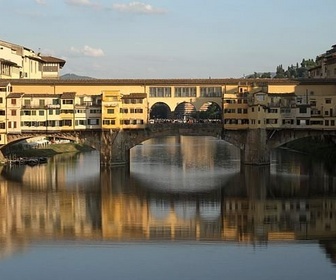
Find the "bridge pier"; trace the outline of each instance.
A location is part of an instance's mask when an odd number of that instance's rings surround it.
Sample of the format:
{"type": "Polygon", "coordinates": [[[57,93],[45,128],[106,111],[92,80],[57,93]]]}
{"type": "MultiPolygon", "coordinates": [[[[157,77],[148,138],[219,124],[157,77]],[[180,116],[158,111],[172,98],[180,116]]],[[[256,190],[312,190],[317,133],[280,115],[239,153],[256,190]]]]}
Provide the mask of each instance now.
{"type": "Polygon", "coordinates": [[[241,151],[241,163],[249,165],[265,165],[270,164],[270,149],[267,143],[267,133],[266,129],[250,129],[246,131],[246,135],[242,150],[241,151]]]}
{"type": "Polygon", "coordinates": [[[100,162],[101,166],[111,166],[109,167],[118,166],[129,166],[130,160],[130,150],[126,148],[126,144],[128,143],[126,139],[127,138],[123,130],[106,130],[102,132],[101,136],[100,157],[100,162]]]}

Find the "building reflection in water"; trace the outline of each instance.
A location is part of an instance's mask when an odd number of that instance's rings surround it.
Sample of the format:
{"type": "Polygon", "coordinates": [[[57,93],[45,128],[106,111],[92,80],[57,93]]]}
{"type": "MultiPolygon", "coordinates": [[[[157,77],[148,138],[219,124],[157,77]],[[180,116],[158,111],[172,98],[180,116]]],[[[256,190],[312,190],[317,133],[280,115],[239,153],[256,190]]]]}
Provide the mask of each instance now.
{"type": "MultiPolygon", "coordinates": [[[[149,181],[142,172],[148,175],[148,170],[144,168],[129,172],[122,168],[100,169],[98,154],[93,154],[88,157],[81,155],[63,155],[61,160],[34,168],[27,166],[2,169],[0,184],[0,255],[4,256],[25,249],[32,241],[55,240],[118,241],[173,240],[233,242],[257,245],[275,241],[318,240],[330,259],[335,263],[336,210],[335,185],[331,179],[316,173],[310,177],[297,166],[290,167],[292,172],[281,170],[278,165],[264,166],[245,166],[238,169],[229,167],[221,175],[207,158],[201,163],[203,167],[212,171],[213,180],[202,181],[204,188],[191,188],[189,182],[185,185],[186,180],[181,180],[182,191],[178,192],[179,181],[172,189],[162,177],[162,172],[153,172],[149,181]],[[75,167],[75,162],[81,166],[82,173],[78,173],[75,167]]],[[[174,155],[178,147],[171,147],[171,151],[174,155]]],[[[186,168],[192,164],[185,163],[182,171],[186,168]]],[[[153,166],[149,163],[149,169],[153,171],[153,166]]]]}

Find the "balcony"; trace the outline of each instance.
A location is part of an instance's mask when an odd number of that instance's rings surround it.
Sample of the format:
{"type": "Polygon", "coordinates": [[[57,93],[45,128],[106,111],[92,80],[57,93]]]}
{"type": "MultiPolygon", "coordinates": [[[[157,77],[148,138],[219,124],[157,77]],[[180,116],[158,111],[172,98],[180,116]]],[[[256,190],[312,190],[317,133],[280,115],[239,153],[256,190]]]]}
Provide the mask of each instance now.
{"type": "Polygon", "coordinates": [[[59,104],[51,104],[44,106],[49,109],[58,109],[62,106],[59,104]]]}
{"type": "Polygon", "coordinates": [[[105,107],[115,107],[119,105],[119,102],[104,102],[101,104],[105,107]]]}
{"type": "Polygon", "coordinates": [[[34,105],[23,105],[22,104],[21,109],[59,109],[60,107],[60,105],[59,104],[55,104],[43,105],[38,104],[34,105]]]}

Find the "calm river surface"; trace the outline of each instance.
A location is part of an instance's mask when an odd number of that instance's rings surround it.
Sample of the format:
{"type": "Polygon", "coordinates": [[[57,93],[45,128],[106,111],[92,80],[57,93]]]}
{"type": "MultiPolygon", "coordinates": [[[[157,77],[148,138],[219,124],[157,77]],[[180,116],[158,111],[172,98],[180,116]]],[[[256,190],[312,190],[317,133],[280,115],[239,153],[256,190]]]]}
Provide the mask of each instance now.
{"type": "Polygon", "coordinates": [[[32,279],[36,280],[71,279],[137,279],[141,280],[180,279],[204,280],[211,279],[307,279],[336,280],[336,168],[308,158],[300,154],[284,150],[273,151],[271,166],[240,166],[240,152],[229,143],[209,137],[167,137],[147,141],[131,150],[131,167],[129,173],[122,168],[100,170],[98,152],[57,155],[46,164],[37,166],[1,167],[0,188],[0,280],[32,279]]]}

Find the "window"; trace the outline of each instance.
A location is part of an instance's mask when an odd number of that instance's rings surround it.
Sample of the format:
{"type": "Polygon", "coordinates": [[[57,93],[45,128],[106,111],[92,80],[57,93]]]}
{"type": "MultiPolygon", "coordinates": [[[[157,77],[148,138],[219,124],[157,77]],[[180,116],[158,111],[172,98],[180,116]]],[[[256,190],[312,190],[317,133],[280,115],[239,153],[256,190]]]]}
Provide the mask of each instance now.
{"type": "Polygon", "coordinates": [[[196,87],[175,87],[175,97],[196,97],[196,87]]]}
{"type": "Polygon", "coordinates": [[[133,109],[135,108],[131,108],[130,111],[130,113],[143,113],[143,109],[139,108],[133,109]]]}
{"type": "Polygon", "coordinates": [[[43,64],[43,72],[58,72],[58,64],[56,63],[47,63],[43,64]]]}
{"type": "Polygon", "coordinates": [[[88,119],[88,125],[99,125],[99,119],[88,119]]]}
{"type": "Polygon", "coordinates": [[[266,124],[277,124],[278,120],[276,119],[266,119],[266,124]]]}
{"type": "Polygon", "coordinates": [[[307,112],[307,108],[305,107],[300,107],[299,109],[299,113],[302,114],[306,114],[307,112]]]}
{"type": "Polygon", "coordinates": [[[268,111],[268,113],[276,113],[279,111],[277,109],[273,108],[269,108],[268,111]]]}
{"type": "Polygon", "coordinates": [[[76,126],[79,125],[86,125],[86,120],[76,120],[75,124],[76,126]]]}
{"type": "Polygon", "coordinates": [[[11,110],[11,114],[12,116],[16,116],[17,114],[16,115],[16,110],[11,110]]]}
{"type": "Polygon", "coordinates": [[[200,87],[200,96],[203,97],[221,97],[222,95],[222,88],[220,87],[200,87]]]}
{"type": "Polygon", "coordinates": [[[44,99],[40,99],[39,102],[39,106],[44,107],[45,105],[45,100],[44,99]]]}
{"type": "Polygon", "coordinates": [[[61,113],[64,114],[73,114],[74,112],[74,110],[61,110],[61,113]]]}
{"type": "Polygon", "coordinates": [[[331,104],[331,98],[326,98],[325,101],[326,104],[331,104]]]}
{"type": "Polygon", "coordinates": [[[114,109],[107,109],[107,114],[114,114],[114,109]]]}
{"type": "Polygon", "coordinates": [[[103,125],[115,125],[115,120],[103,120],[103,125]]]}
{"type": "Polygon", "coordinates": [[[101,112],[101,110],[99,109],[90,109],[90,114],[100,114],[101,112]]]}
{"type": "Polygon", "coordinates": [[[69,100],[65,99],[66,100],[62,100],[62,104],[66,105],[70,105],[73,104],[73,100],[69,100]]]}
{"type": "Polygon", "coordinates": [[[120,120],[120,124],[123,125],[129,125],[130,124],[130,120],[120,120]]]}
{"type": "Polygon", "coordinates": [[[16,105],[16,99],[11,99],[11,103],[12,105],[16,105]]]}
{"type": "Polygon", "coordinates": [[[24,99],[23,103],[24,101],[24,106],[29,107],[31,104],[31,100],[29,99],[24,99]]]}
{"type": "Polygon", "coordinates": [[[63,120],[62,123],[63,125],[60,126],[72,126],[72,120],[63,120]]]}
{"type": "Polygon", "coordinates": [[[44,111],[43,110],[39,110],[39,116],[44,116],[44,111]]]}
{"type": "Polygon", "coordinates": [[[150,87],[149,89],[149,93],[150,97],[171,97],[171,87],[150,87]]]}

